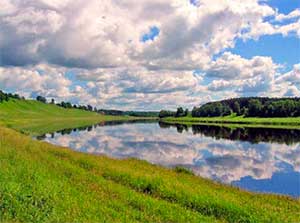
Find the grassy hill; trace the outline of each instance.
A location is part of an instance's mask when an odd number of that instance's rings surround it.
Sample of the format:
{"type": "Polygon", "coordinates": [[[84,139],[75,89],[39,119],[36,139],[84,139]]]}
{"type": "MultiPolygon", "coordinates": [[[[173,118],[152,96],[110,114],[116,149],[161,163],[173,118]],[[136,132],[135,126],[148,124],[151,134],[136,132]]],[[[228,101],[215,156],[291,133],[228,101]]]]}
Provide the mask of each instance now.
{"type": "Polygon", "coordinates": [[[232,187],[219,184],[193,175],[181,169],[171,170],[134,159],[121,160],[75,152],[69,149],[60,147],[37,141],[19,132],[25,132],[29,134],[40,134],[55,129],[85,125],[105,120],[120,119],[128,119],[128,117],[102,116],[95,113],[77,110],[68,110],[52,105],[43,104],[35,101],[27,101],[11,100],[0,104],[0,222],[300,222],[300,201],[284,196],[250,193],[232,187]]]}
{"type": "Polygon", "coordinates": [[[104,121],[119,120],[125,120],[134,119],[136,118],[125,116],[114,116],[102,115],[92,112],[76,109],[66,109],[55,105],[49,104],[45,104],[37,101],[31,100],[21,100],[11,99],[8,101],[3,101],[0,105],[0,125],[6,126],[29,134],[34,135],[41,134],[67,128],[74,128],[87,125],[90,125],[104,121]]]}

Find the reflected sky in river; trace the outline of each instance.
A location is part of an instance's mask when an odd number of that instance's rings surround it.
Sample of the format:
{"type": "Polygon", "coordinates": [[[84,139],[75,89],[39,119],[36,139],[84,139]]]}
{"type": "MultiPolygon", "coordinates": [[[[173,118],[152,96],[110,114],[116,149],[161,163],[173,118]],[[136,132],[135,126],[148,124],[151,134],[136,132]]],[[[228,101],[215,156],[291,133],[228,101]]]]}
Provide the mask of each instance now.
{"type": "Polygon", "coordinates": [[[211,126],[194,126],[190,128],[181,125],[173,126],[160,123],[128,123],[120,125],[107,125],[72,131],[68,130],[58,133],[48,135],[39,138],[51,143],[72,148],[78,151],[97,154],[104,154],[113,157],[121,158],[134,157],[169,167],[184,166],[192,170],[195,174],[221,182],[238,186],[252,191],[269,192],[287,194],[296,197],[300,196],[300,130],[240,129],[235,130],[211,126]]]}

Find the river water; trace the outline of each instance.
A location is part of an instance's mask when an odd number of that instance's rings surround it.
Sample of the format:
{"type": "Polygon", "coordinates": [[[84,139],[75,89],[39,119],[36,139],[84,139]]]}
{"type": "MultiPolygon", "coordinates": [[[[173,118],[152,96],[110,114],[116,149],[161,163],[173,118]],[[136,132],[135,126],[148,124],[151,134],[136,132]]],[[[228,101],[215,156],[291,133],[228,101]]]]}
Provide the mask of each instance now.
{"type": "Polygon", "coordinates": [[[111,122],[70,130],[66,130],[41,136],[37,138],[57,145],[69,147],[77,151],[95,154],[104,154],[111,157],[120,158],[133,157],[168,167],[182,166],[191,170],[197,175],[217,181],[243,188],[250,191],[284,194],[294,197],[300,197],[300,130],[292,130],[257,128],[239,128],[233,129],[217,126],[196,125],[189,127],[182,125],[171,125],[155,122],[133,122],[127,123],[111,122]]]}

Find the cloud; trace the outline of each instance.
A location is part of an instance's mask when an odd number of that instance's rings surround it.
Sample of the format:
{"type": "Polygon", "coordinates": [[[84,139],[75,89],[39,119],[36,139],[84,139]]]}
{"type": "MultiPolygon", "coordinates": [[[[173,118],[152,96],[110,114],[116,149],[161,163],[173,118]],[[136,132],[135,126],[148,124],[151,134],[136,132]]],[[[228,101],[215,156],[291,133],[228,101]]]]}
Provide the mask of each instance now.
{"type": "Polygon", "coordinates": [[[280,14],[276,15],[275,20],[278,21],[282,21],[291,19],[298,18],[300,17],[300,9],[296,9],[290,12],[290,13],[286,15],[284,14],[280,14]]]}
{"type": "Polygon", "coordinates": [[[142,159],[154,163],[171,167],[178,165],[183,165],[192,169],[197,174],[204,177],[220,180],[227,183],[238,180],[246,176],[250,176],[255,179],[270,179],[275,173],[290,170],[298,171],[300,167],[300,157],[296,155],[300,153],[300,147],[298,143],[291,145],[261,142],[257,144],[252,144],[248,142],[235,141],[223,139],[214,140],[209,137],[202,137],[199,135],[194,135],[189,132],[185,132],[179,136],[175,129],[169,129],[165,132],[162,128],[158,131],[158,125],[154,123],[147,125],[136,125],[124,124],[126,125],[100,127],[90,132],[78,132],[71,135],[56,136],[54,139],[48,138],[47,140],[51,142],[70,147],[77,150],[91,153],[102,154],[119,158],[134,157],[142,159]]]}
{"type": "Polygon", "coordinates": [[[258,95],[262,92],[269,92],[273,89],[275,75],[277,74],[277,71],[280,66],[273,62],[272,58],[268,57],[256,56],[250,59],[245,59],[238,55],[233,54],[229,52],[225,52],[224,54],[220,56],[217,60],[211,62],[207,67],[205,71],[207,76],[211,78],[215,78],[218,80],[213,80],[211,84],[208,87],[209,90],[216,91],[233,90],[242,95],[258,95]]]}
{"type": "Polygon", "coordinates": [[[277,83],[281,83],[288,82],[292,84],[298,84],[299,86],[300,82],[300,64],[296,64],[292,67],[294,68],[289,72],[286,73],[279,76],[276,80],[277,83]]]}
{"type": "Polygon", "coordinates": [[[91,81],[95,84],[89,87],[89,91],[93,92],[93,96],[101,101],[102,104],[107,103],[107,105],[121,106],[125,104],[134,104],[145,109],[148,104],[149,107],[157,106],[158,110],[160,105],[163,107],[168,105],[174,108],[178,105],[185,104],[192,106],[191,103],[196,103],[196,97],[187,96],[192,92],[197,90],[200,82],[203,81],[201,77],[191,72],[160,70],[159,72],[155,71],[149,71],[140,67],[130,68],[118,69],[110,69],[109,71],[106,69],[84,70],[79,70],[76,77],[82,81],[91,81]]]}
{"type": "Polygon", "coordinates": [[[60,98],[67,98],[71,96],[69,87],[71,86],[71,81],[64,76],[65,69],[63,68],[51,67],[47,65],[41,65],[37,66],[24,68],[15,67],[5,68],[0,67],[0,88],[18,93],[27,97],[29,97],[33,94],[39,94],[43,95],[47,97],[60,98]]]}
{"type": "Polygon", "coordinates": [[[135,1],[104,0],[100,2],[96,0],[86,1],[81,0],[73,1],[51,1],[41,0],[31,1],[27,0],[17,1],[11,1],[5,0],[2,5],[5,10],[0,14],[0,27],[3,31],[0,40],[1,60],[1,65],[31,65],[37,63],[46,63],[69,67],[92,68],[106,68],[135,65],[144,66],[150,69],[186,69],[190,70],[200,68],[208,62],[212,56],[227,48],[233,47],[236,38],[278,33],[287,34],[292,30],[296,30],[299,24],[291,23],[276,27],[267,21],[262,22],[266,16],[275,16],[279,20],[297,16],[298,10],[288,15],[277,15],[275,10],[268,6],[252,0],[240,1],[233,0],[228,2],[219,0],[211,1],[205,0],[195,6],[188,1],[181,1],[175,0],[167,1],[157,0],[153,1],[147,0],[139,1],[138,5],[135,1]],[[153,27],[160,30],[159,35],[151,41],[141,42],[141,38],[153,27]],[[263,33],[252,33],[256,30],[263,33]],[[268,29],[277,31],[266,31],[268,29]]]}
{"type": "Polygon", "coordinates": [[[300,90],[295,86],[289,86],[284,95],[284,96],[289,97],[299,97],[300,95],[300,90]]]}
{"type": "Polygon", "coordinates": [[[270,57],[266,57],[256,56],[250,59],[245,59],[238,55],[233,54],[229,52],[225,52],[224,54],[215,61],[211,62],[211,63],[206,70],[207,75],[211,77],[222,78],[238,79],[245,78],[252,78],[260,75],[271,76],[275,73],[277,66],[270,57]]]}
{"type": "Polygon", "coordinates": [[[277,87],[277,92],[276,92],[278,95],[278,91],[285,96],[292,97],[299,97],[300,95],[300,64],[295,64],[292,70],[280,75],[275,79],[275,83],[277,87]]]}
{"type": "MultiPolygon", "coordinates": [[[[252,0],[232,0],[228,1],[216,0],[191,1],[187,0],[142,0],[138,2],[131,0],[124,1],[118,0],[89,1],[51,0],[3,0],[0,4],[0,61],[2,80],[1,87],[11,91],[24,92],[26,96],[35,91],[62,100],[70,100],[75,103],[88,103],[103,107],[149,109],[169,108],[174,108],[179,105],[193,106],[211,99],[221,99],[227,96],[250,95],[259,95],[270,92],[277,96],[284,95],[283,89],[290,80],[276,81],[278,65],[270,57],[258,56],[249,59],[227,52],[230,48],[234,47],[237,39],[251,39],[266,35],[280,34],[285,35],[299,33],[299,10],[297,9],[287,15],[278,13],[275,9],[260,1],[252,0]],[[45,66],[55,70],[48,70],[41,74],[38,69],[45,66]],[[200,70],[202,74],[195,74],[194,70],[200,70]],[[141,40],[148,34],[147,42],[141,40]],[[52,83],[46,79],[53,79],[52,83]]],[[[295,94],[299,86],[294,86],[291,91],[295,94]]]]}

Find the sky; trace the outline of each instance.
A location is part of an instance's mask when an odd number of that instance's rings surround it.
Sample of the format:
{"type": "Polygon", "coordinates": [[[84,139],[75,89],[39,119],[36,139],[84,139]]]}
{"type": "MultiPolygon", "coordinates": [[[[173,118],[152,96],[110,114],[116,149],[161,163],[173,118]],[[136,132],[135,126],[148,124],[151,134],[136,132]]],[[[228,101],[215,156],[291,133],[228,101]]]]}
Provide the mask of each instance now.
{"type": "Polygon", "coordinates": [[[174,109],[179,106],[191,108],[207,102],[229,98],[251,96],[290,97],[300,96],[300,0],[120,0],[0,0],[0,89],[9,92],[18,93],[30,99],[40,95],[60,101],[69,101],[75,104],[90,104],[99,108],[106,108],[128,110],[149,110],[174,109]]]}

